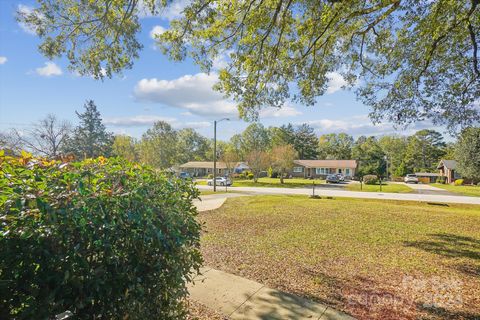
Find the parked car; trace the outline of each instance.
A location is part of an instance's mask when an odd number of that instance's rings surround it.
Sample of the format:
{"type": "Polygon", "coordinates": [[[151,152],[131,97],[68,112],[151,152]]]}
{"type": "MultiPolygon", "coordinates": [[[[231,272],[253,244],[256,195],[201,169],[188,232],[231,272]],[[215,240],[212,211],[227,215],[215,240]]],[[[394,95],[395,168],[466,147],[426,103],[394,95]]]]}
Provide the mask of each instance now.
{"type": "Polygon", "coordinates": [[[345,176],[341,173],[336,174],[337,177],[340,182],[346,181],[345,180],[345,176]]]}
{"type": "Polygon", "coordinates": [[[179,178],[184,179],[191,179],[191,175],[187,172],[181,172],[180,171],[179,178]]]}
{"type": "MultiPolygon", "coordinates": [[[[231,186],[232,184],[232,182],[230,178],[226,177],[216,177],[216,185],[223,186],[231,186]]],[[[213,186],[213,179],[209,179],[208,178],[207,183],[209,186],[213,186]]]]}
{"type": "Polygon", "coordinates": [[[413,183],[418,184],[419,180],[418,177],[414,174],[407,174],[404,179],[404,182],[407,183],[413,183]]]}
{"type": "Polygon", "coordinates": [[[335,174],[331,174],[326,177],[326,183],[339,183],[340,181],[337,175],[335,174]]]}

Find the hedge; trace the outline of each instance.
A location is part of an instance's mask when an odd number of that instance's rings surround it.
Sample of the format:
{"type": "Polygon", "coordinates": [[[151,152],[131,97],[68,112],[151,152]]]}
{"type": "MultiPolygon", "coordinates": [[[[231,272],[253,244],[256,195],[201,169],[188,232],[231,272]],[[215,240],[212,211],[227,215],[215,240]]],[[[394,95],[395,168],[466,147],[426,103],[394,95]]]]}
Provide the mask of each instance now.
{"type": "Polygon", "coordinates": [[[185,317],[184,299],[187,293],[186,282],[191,280],[202,264],[199,241],[201,227],[195,218],[196,210],[192,203],[199,193],[191,183],[143,166],[131,164],[123,160],[102,158],[73,163],[34,159],[24,152],[20,158],[9,157],[0,152],[0,319],[49,319],[68,310],[78,319],[177,319],[185,317]]]}

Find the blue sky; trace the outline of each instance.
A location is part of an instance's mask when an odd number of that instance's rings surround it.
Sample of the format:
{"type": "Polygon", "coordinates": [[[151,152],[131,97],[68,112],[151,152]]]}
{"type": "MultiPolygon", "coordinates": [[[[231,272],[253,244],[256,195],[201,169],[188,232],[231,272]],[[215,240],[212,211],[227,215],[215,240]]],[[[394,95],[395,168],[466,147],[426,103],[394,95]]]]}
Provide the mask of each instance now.
{"type": "MultiPolygon", "coordinates": [[[[133,68],[111,79],[101,81],[86,77],[80,77],[70,72],[64,59],[49,61],[37,51],[39,41],[32,32],[15,21],[15,10],[27,10],[36,4],[32,1],[1,0],[0,5],[0,131],[5,131],[12,127],[26,128],[49,113],[55,114],[58,118],[68,120],[75,124],[77,120],[75,110],[81,111],[86,99],[94,99],[109,130],[138,137],[157,120],[166,120],[176,128],[191,127],[208,137],[213,135],[212,121],[226,116],[233,120],[219,125],[218,139],[227,139],[234,134],[242,131],[249,123],[239,120],[233,103],[212,90],[211,85],[216,81],[216,73],[204,74],[190,61],[179,63],[171,62],[156,49],[151,35],[168,27],[169,20],[179,14],[181,3],[168,9],[161,17],[147,17],[142,19],[142,31],[138,36],[144,47],[133,68]]],[[[315,128],[318,134],[334,132],[346,132],[353,135],[379,135],[393,133],[408,134],[426,126],[422,124],[397,132],[388,124],[373,126],[367,116],[369,109],[356,100],[353,92],[341,89],[344,80],[337,74],[332,74],[327,94],[319,98],[315,106],[288,105],[282,110],[267,109],[261,113],[261,122],[266,126],[289,123],[309,123],[315,128]]],[[[220,66],[225,62],[220,59],[216,64],[220,66]]]]}

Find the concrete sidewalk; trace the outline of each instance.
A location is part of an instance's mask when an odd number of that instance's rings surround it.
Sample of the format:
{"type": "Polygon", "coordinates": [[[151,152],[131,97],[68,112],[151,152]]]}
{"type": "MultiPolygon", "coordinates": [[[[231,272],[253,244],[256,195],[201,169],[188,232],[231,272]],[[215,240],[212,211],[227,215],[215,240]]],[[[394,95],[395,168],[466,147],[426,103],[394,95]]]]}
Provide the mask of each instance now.
{"type": "Polygon", "coordinates": [[[201,275],[197,276],[193,283],[189,284],[188,289],[192,299],[208,307],[220,312],[234,320],[238,319],[259,320],[273,319],[278,320],[290,319],[295,320],[310,319],[321,320],[344,320],[355,319],[345,313],[339,312],[327,306],[290,294],[266,287],[260,283],[210,268],[204,268],[201,275]]]}
{"type": "Polygon", "coordinates": [[[198,199],[194,200],[193,203],[197,208],[198,212],[214,210],[222,206],[228,197],[229,198],[244,196],[246,196],[249,194],[231,193],[220,193],[218,194],[214,194],[201,196],[199,201],[198,199]]]}
{"type": "MultiPolygon", "coordinates": [[[[444,203],[473,204],[480,205],[480,197],[473,197],[457,195],[439,195],[425,194],[403,193],[364,192],[324,189],[316,188],[315,193],[321,196],[358,198],[373,199],[398,200],[413,201],[425,202],[444,203]]],[[[283,188],[261,187],[230,187],[231,192],[245,192],[251,195],[258,194],[262,194],[266,195],[270,194],[291,195],[312,195],[312,188],[283,188]]],[[[209,190],[213,187],[198,185],[197,188],[204,190],[209,190]]]]}

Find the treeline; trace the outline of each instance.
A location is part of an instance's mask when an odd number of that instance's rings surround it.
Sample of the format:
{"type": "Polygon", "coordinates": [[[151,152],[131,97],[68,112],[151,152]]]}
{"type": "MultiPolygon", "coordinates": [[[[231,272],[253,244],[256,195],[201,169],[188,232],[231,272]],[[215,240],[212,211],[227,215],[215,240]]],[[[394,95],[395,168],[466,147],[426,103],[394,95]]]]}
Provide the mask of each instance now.
{"type": "MultiPolygon", "coordinates": [[[[454,159],[458,161],[458,171],[466,177],[476,180],[480,178],[480,128],[470,128],[463,130],[455,142],[446,142],[442,134],[434,130],[423,129],[410,136],[388,135],[379,137],[369,136],[361,136],[356,139],[345,133],[334,133],[317,136],[312,127],[307,124],[295,125],[289,124],[278,127],[265,127],[259,123],[252,123],[242,133],[236,134],[228,141],[217,141],[217,156],[219,160],[229,163],[240,161],[247,161],[254,171],[270,169],[279,172],[287,171],[293,164],[291,159],[354,159],[359,161],[358,175],[374,174],[380,176],[386,176],[388,166],[388,176],[403,176],[408,173],[419,172],[435,172],[440,159],[454,159]]],[[[0,136],[1,147],[14,150],[25,149],[40,156],[55,157],[64,154],[73,154],[80,159],[101,156],[120,156],[131,161],[141,162],[161,169],[170,168],[189,161],[213,161],[213,141],[190,129],[175,130],[168,122],[158,121],[138,139],[124,135],[114,135],[108,132],[102,122],[101,117],[93,101],[87,101],[82,113],[77,112],[80,124],[73,129],[68,123],[57,120],[55,116],[49,115],[31,128],[21,133],[16,130],[0,136]]]]}

